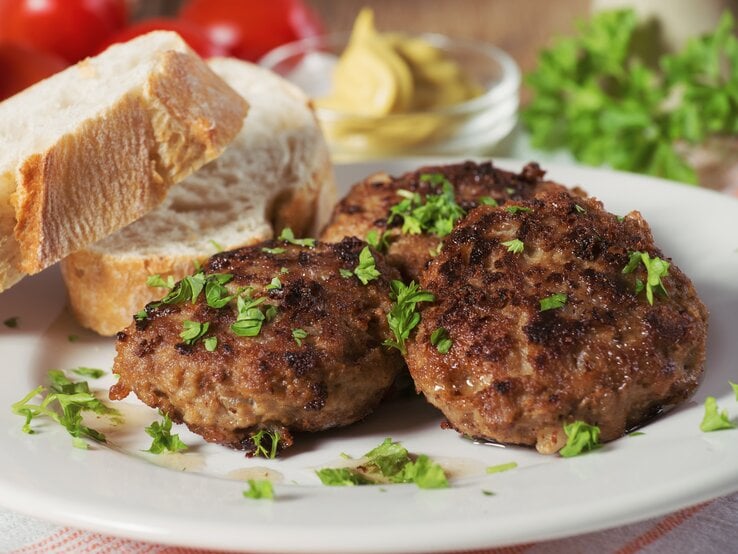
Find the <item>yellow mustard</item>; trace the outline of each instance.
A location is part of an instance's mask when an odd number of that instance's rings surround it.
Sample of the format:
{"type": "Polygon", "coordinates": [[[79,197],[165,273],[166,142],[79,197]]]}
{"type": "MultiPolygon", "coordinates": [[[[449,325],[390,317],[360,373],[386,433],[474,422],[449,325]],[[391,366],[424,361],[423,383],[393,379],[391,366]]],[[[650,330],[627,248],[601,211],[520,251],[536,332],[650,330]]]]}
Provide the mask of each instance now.
{"type": "Polygon", "coordinates": [[[390,149],[426,139],[442,122],[440,116],[429,111],[453,105],[475,97],[482,93],[481,87],[470,79],[456,62],[448,57],[445,52],[424,39],[396,33],[379,33],[375,27],[373,10],[364,7],[357,17],[349,42],[334,68],[332,91],[328,96],[316,99],[316,104],[320,107],[355,116],[356,120],[346,119],[325,129],[332,140],[351,140],[370,150],[374,148],[390,149]],[[393,114],[414,114],[406,119],[399,118],[381,127],[367,128],[365,118],[385,116],[393,114]]]}

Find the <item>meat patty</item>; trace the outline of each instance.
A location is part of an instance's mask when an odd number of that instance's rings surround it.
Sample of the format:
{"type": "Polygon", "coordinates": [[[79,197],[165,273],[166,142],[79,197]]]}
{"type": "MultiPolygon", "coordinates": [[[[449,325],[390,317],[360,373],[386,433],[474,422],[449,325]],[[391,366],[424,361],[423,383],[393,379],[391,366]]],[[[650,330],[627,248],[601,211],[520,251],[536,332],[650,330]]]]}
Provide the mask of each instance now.
{"type": "MultiPolygon", "coordinates": [[[[209,441],[248,451],[256,449],[254,434],[263,429],[280,433],[280,449],[292,444],[291,432],[321,430],[351,424],[372,412],[405,364],[400,354],[381,345],[391,337],[385,315],[390,310],[389,283],[398,273],[386,264],[380,253],[371,252],[378,275],[364,285],[354,273],[366,244],[351,237],[336,244],[317,243],[314,247],[300,246],[277,240],[214,255],[204,267],[204,273],[179,283],[163,301],[150,304],[127,329],[118,334],[117,353],[113,370],[121,378],[110,390],[110,399],[122,399],[132,391],[146,404],[160,409],[177,422],[182,422],[209,441]],[[192,281],[207,282],[200,294],[192,281]]],[[[367,280],[373,275],[360,272],[367,280]]]]}
{"type": "Polygon", "coordinates": [[[496,168],[491,162],[478,163],[468,162],[450,165],[427,166],[397,177],[392,177],[383,173],[374,175],[353,186],[349,193],[335,207],[331,219],[322,232],[321,240],[329,242],[339,241],[347,235],[365,239],[372,230],[379,238],[385,233],[387,261],[400,270],[405,280],[417,280],[420,272],[436,252],[444,235],[431,230],[416,234],[403,230],[405,217],[392,215],[392,208],[408,198],[407,191],[418,194],[421,203],[427,203],[428,196],[443,194],[443,180],[433,176],[442,176],[452,187],[452,196],[459,208],[461,216],[483,202],[504,204],[507,200],[518,200],[530,198],[541,189],[565,190],[561,185],[544,180],[545,172],[535,163],[530,163],[518,174],[496,168]]]}
{"type": "Polygon", "coordinates": [[[601,440],[611,440],[646,422],[665,409],[687,399],[695,391],[703,371],[708,314],[689,279],[673,264],[663,276],[663,253],[655,246],[649,226],[637,211],[620,218],[605,211],[600,202],[562,192],[541,192],[529,201],[509,203],[507,208],[482,206],[471,212],[446,240],[442,251],[421,276],[421,285],[436,296],[436,303],[421,307],[422,320],[408,346],[407,362],[418,391],[443,412],[452,427],[467,435],[507,443],[536,446],[541,453],[554,453],[566,442],[562,425],[578,420],[601,427],[601,440]],[[439,352],[439,339],[447,334],[452,343],[446,354],[439,352]],[[648,264],[653,274],[649,284],[648,264]]]}

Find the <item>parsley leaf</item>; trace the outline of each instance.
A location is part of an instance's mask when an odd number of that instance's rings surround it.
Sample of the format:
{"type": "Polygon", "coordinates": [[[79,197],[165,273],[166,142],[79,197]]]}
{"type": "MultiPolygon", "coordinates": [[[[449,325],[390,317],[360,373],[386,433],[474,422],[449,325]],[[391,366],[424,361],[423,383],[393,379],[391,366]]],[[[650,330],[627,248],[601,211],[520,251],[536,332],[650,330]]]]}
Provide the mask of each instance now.
{"type": "Polygon", "coordinates": [[[550,296],[542,299],[539,301],[540,307],[541,312],[553,309],[558,309],[563,307],[566,303],[568,299],[567,295],[562,293],[555,293],[550,296]]]}
{"type": "Polygon", "coordinates": [[[353,271],[348,269],[340,268],[339,271],[340,275],[345,279],[347,279],[353,277],[354,273],[353,271]]]}
{"type": "Polygon", "coordinates": [[[271,280],[270,284],[266,285],[265,289],[268,290],[277,290],[282,288],[282,284],[280,279],[278,278],[280,277],[275,277],[271,280]]]}
{"type": "Polygon", "coordinates": [[[263,297],[257,299],[245,298],[242,295],[237,297],[237,320],[231,326],[231,331],[238,336],[249,337],[257,336],[260,332],[265,319],[265,315],[258,306],[267,300],[263,297]]]}
{"type": "MultiPolygon", "coordinates": [[[[651,69],[652,61],[638,51],[646,38],[654,35],[640,26],[634,10],[602,11],[578,26],[578,36],[562,38],[540,54],[537,69],[526,77],[533,96],[521,118],[530,132],[533,147],[547,149],[568,148],[578,160],[591,165],[608,164],[614,168],[646,173],[691,183],[696,183],[696,174],[679,151],[678,144],[699,144],[714,136],[735,136],[738,125],[738,40],[733,31],[733,17],[726,11],[714,31],[702,37],[691,39],[680,52],[662,57],[657,68],[651,69]]],[[[650,55],[658,51],[658,46],[641,48],[650,55]]]]}
{"type": "Polygon", "coordinates": [[[416,310],[417,303],[435,301],[435,296],[428,291],[421,290],[413,280],[408,286],[398,280],[392,280],[390,297],[393,302],[392,308],[387,315],[388,324],[395,337],[395,341],[385,340],[383,344],[387,346],[396,348],[404,354],[406,353],[405,341],[409,338],[411,331],[420,323],[421,317],[416,310]]]}
{"type": "Polygon", "coordinates": [[[647,252],[634,251],[630,253],[629,261],[622,270],[623,275],[633,272],[641,262],[645,266],[647,273],[647,280],[645,284],[636,279],[636,294],[645,288],[647,299],[650,305],[653,305],[654,293],[654,289],[664,295],[669,296],[662,282],[662,278],[668,276],[668,271],[671,264],[657,257],[651,258],[647,252]]]}
{"type": "Polygon", "coordinates": [[[502,245],[507,247],[507,251],[516,254],[522,253],[524,250],[524,243],[517,238],[507,241],[501,243],[502,245]]]}
{"type": "Polygon", "coordinates": [[[376,269],[375,260],[368,246],[366,246],[361,251],[359,255],[359,265],[354,269],[354,273],[363,285],[367,285],[370,281],[374,280],[380,276],[380,272],[376,269]]]}
{"type": "Polygon", "coordinates": [[[278,239],[298,246],[309,247],[311,248],[315,246],[315,242],[316,242],[314,238],[308,238],[296,239],[293,232],[291,228],[285,227],[282,231],[278,239]]]}
{"type": "Polygon", "coordinates": [[[431,333],[430,339],[431,345],[436,346],[438,352],[442,354],[446,354],[450,349],[452,347],[453,343],[452,339],[450,338],[446,329],[441,326],[431,333]]]}
{"type": "Polygon", "coordinates": [[[248,490],[243,491],[243,495],[245,498],[256,499],[274,499],[274,491],[272,482],[268,480],[259,480],[249,479],[247,482],[249,487],[248,490]]]}
{"type": "Polygon", "coordinates": [[[700,429],[704,432],[708,432],[726,429],[731,429],[737,427],[729,418],[727,411],[726,409],[719,413],[716,398],[712,396],[708,396],[705,401],[705,413],[702,421],[700,424],[700,429]]]}
{"type": "Polygon", "coordinates": [[[364,455],[366,461],[356,468],[324,468],[315,472],[324,484],[332,486],[342,486],[393,483],[414,483],[420,488],[443,488],[448,487],[447,479],[442,467],[425,455],[420,455],[414,461],[410,456],[408,451],[399,443],[387,437],[382,443],[364,455]]]}
{"type": "Polygon", "coordinates": [[[162,288],[173,289],[175,285],[175,281],[173,276],[171,275],[168,276],[166,281],[158,274],[154,274],[147,277],[146,285],[153,288],[162,288]]]}
{"type": "Polygon", "coordinates": [[[315,471],[317,475],[323,484],[329,486],[343,486],[364,485],[373,484],[373,482],[355,470],[348,468],[323,468],[315,471]]]}
{"type": "Polygon", "coordinates": [[[441,185],[441,191],[436,194],[427,194],[424,200],[420,194],[401,189],[396,192],[404,199],[391,208],[388,224],[393,222],[396,217],[401,217],[403,221],[402,232],[406,234],[420,234],[424,232],[428,232],[442,238],[448,235],[457,221],[467,213],[456,203],[454,187],[442,174],[437,173],[420,175],[420,180],[435,185],[441,185]]]}
{"type": "Polygon", "coordinates": [[[732,388],[736,398],[736,401],[738,401],[738,384],[731,382],[729,382],[732,388]]]}
{"type": "Polygon", "coordinates": [[[264,247],[260,249],[263,250],[261,251],[269,254],[276,255],[284,253],[286,249],[279,247],[272,248],[264,247]]]}
{"type": "Polygon", "coordinates": [[[376,229],[371,229],[367,234],[365,238],[366,242],[375,249],[380,252],[385,252],[389,246],[388,238],[391,232],[385,230],[380,236],[376,229]]]}
{"type": "Polygon", "coordinates": [[[209,329],[210,323],[206,322],[203,323],[186,319],[183,323],[183,330],[179,335],[183,340],[184,344],[188,345],[192,345],[205,335],[209,329]]]}
{"type": "Polygon", "coordinates": [[[145,451],[154,454],[159,454],[165,451],[174,453],[182,451],[188,448],[186,444],[180,439],[178,434],[172,435],[171,432],[172,422],[168,415],[158,411],[163,418],[161,422],[155,421],[145,428],[145,432],[153,439],[150,447],[145,451]]]}
{"type": "Polygon", "coordinates": [[[307,338],[308,334],[306,331],[300,328],[294,328],[296,329],[292,329],[292,336],[298,346],[302,346],[302,340],[306,338],[307,338]]]}
{"type": "Polygon", "coordinates": [[[492,466],[488,466],[486,469],[486,474],[491,474],[503,472],[517,468],[518,464],[515,462],[511,462],[492,466]]]}
{"type": "Polygon", "coordinates": [[[598,426],[594,426],[578,420],[572,423],[564,425],[564,430],[567,437],[567,444],[559,451],[559,455],[563,457],[571,457],[600,448],[599,440],[600,430],[598,426]]]}
{"type": "Polygon", "coordinates": [[[533,209],[527,207],[515,205],[505,206],[506,211],[512,214],[517,214],[518,212],[527,213],[531,212],[532,210],[533,209]]]}
{"type": "Polygon", "coordinates": [[[218,340],[216,336],[210,336],[203,339],[203,344],[206,351],[211,352],[215,351],[217,348],[218,340]]]}
{"type": "Polygon", "coordinates": [[[249,436],[249,442],[253,445],[253,449],[246,455],[253,456],[259,456],[270,459],[274,459],[276,456],[279,448],[281,436],[278,430],[261,429],[249,436]]]}
{"type": "Polygon", "coordinates": [[[499,205],[497,201],[493,198],[489,196],[484,196],[478,199],[479,205],[487,205],[495,207],[499,205]]]}
{"type": "Polygon", "coordinates": [[[87,448],[86,443],[80,439],[86,437],[101,442],[105,442],[105,435],[83,424],[81,412],[91,411],[99,415],[110,417],[114,423],[122,423],[122,416],[119,411],[106,405],[98,399],[90,392],[88,383],[84,381],[75,382],[68,379],[61,370],[52,370],[47,373],[50,383],[48,395],[43,395],[47,390],[44,386],[40,386],[31,391],[23,398],[11,406],[11,411],[15,414],[26,418],[22,428],[23,432],[30,434],[36,433],[31,427],[31,421],[37,417],[47,417],[64,427],[73,438],[73,446],[80,448],[87,448]],[[36,396],[42,396],[40,404],[30,403],[36,396]]]}
{"type": "Polygon", "coordinates": [[[70,370],[78,375],[98,379],[105,375],[105,371],[97,368],[81,367],[70,370]]]}

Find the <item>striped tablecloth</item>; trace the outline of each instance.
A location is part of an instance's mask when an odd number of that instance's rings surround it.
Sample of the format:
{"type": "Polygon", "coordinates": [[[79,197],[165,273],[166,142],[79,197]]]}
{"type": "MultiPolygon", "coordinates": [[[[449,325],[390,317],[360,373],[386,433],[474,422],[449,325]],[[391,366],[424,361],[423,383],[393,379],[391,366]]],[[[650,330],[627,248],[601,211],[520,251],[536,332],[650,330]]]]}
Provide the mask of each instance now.
{"type": "MultiPolygon", "coordinates": [[[[466,552],[463,554],[633,554],[638,553],[691,554],[738,553],[738,493],[685,509],[663,517],[608,530],[553,541],[466,552]]],[[[66,527],[60,527],[15,513],[0,510],[0,552],[11,554],[207,554],[204,550],[139,542],[66,527]]]]}

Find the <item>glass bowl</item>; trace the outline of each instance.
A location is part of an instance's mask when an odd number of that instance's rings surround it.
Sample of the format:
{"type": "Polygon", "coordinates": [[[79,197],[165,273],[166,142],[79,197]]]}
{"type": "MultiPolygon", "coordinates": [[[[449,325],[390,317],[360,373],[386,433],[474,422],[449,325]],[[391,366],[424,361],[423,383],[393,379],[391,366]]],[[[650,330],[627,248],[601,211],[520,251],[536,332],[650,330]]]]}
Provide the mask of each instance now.
{"type": "MultiPolygon", "coordinates": [[[[439,109],[380,116],[366,116],[317,107],[316,112],[336,162],[348,162],[375,158],[426,155],[442,156],[446,155],[481,156],[488,155],[515,128],[519,103],[520,71],[514,60],[502,50],[484,42],[451,38],[437,34],[407,35],[419,37],[439,48],[450,58],[457,62],[466,74],[483,88],[483,93],[473,99],[439,109]]],[[[259,63],[300,87],[312,98],[325,97],[331,90],[333,69],[351,36],[347,33],[312,37],[280,46],[265,55],[259,63]]]]}

